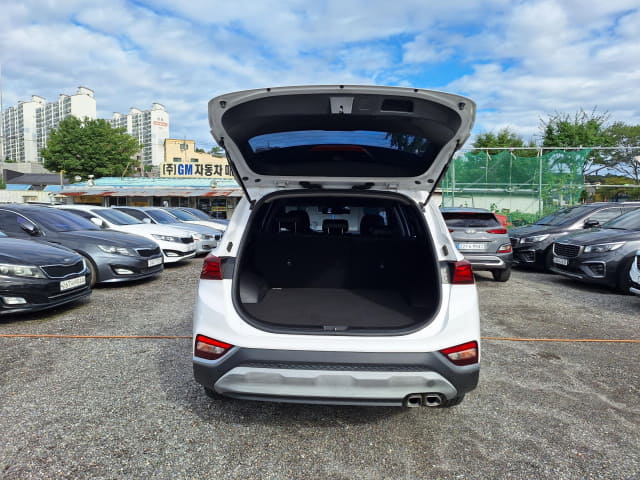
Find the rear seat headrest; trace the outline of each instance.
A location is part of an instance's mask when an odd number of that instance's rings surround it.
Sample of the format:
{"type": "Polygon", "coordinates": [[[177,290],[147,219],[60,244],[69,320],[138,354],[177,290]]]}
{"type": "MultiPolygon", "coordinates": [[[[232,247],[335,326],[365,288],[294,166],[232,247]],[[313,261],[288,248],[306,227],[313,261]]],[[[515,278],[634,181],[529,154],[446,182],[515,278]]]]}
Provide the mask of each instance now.
{"type": "Polygon", "coordinates": [[[278,221],[279,225],[279,231],[286,231],[298,233],[306,233],[310,232],[310,219],[308,213],[303,210],[294,210],[285,213],[284,215],[280,217],[278,221]]]}
{"type": "Polygon", "coordinates": [[[374,234],[375,229],[385,228],[384,219],[380,215],[376,214],[365,214],[362,218],[360,222],[360,234],[369,236],[374,234]]]}
{"type": "Polygon", "coordinates": [[[322,225],[323,233],[333,235],[341,235],[348,232],[349,225],[347,220],[343,219],[324,219],[322,225]]]}

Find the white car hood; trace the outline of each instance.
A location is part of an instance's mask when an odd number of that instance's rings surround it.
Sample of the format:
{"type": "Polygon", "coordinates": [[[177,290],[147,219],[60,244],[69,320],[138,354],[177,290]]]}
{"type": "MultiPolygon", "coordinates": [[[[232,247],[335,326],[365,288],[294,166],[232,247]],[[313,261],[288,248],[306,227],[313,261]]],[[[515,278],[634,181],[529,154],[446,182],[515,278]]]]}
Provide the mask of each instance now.
{"type": "Polygon", "coordinates": [[[160,224],[148,224],[121,225],[117,226],[119,230],[126,231],[134,234],[143,235],[145,234],[150,235],[154,234],[161,235],[172,236],[180,238],[187,236],[189,236],[189,233],[182,229],[160,224]]]}
{"type": "Polygon", "coordinates": [[[225,150],[237,180],[253,198],[275,189],[328,188],[352,188],[356,189],[432,191],[445,171],[455,151],[461,147],[469,136],[475,117],[475,103],[467,98],[447,93],[408,88],[372,86],[303,86],[270,88],[231,93],[214,98],[209,103],[209,120],[213,137],[225,150]]]}

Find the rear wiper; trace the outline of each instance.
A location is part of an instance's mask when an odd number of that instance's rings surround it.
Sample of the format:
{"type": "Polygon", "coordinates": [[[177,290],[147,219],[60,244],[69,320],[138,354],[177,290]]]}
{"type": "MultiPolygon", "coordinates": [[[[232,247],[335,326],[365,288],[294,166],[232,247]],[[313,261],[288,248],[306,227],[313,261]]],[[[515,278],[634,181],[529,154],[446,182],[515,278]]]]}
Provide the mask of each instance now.
{"type": "Polygon", "coordinates": [[[366,183],[354,185],[353,184],[352,189],[357,190],[367,190],[372,188],[375,184],[372,182],[366,182],[366,183]]]}
{"type": "Polygon", "coordinates": [[[323,189],[322,185],[320,184],[313,184],[308,181],[302,181],[300,182],[299,182],[301,187],[307,189],[323,189]]]}

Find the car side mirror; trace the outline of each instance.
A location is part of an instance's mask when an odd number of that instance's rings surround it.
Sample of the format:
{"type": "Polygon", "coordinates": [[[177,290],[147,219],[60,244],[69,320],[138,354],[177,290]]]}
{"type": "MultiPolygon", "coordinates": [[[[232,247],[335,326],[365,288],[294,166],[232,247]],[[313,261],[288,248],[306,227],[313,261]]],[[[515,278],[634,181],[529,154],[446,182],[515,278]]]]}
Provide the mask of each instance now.
{"type": "Polygon", "coordinates": [[[20,228],[30,235],[32,236],[36,236],[40,233],[38,227],[34,224],[30,222],[23,222],[19,224],[20,228]]]}
{"type": "Polygon", "coordinates": [[[142,219],[142,222],[147,224],[151,224],[152,223],[150,218],[146,217],[142,219]]]}
{"type": "Polygon", "coordinates": [[[583,228],[587,229],[590,228],[596,227],[600,225],[600,222],[596,220],[587,219],[584,223],[583,228]]]}
{"type": "Polygon", "coordinates": [[[96,225],[101,228],[105,228],[105,222],[102,220],[96,217],[92,217],[91,216],[90,221],[96,225]]]}

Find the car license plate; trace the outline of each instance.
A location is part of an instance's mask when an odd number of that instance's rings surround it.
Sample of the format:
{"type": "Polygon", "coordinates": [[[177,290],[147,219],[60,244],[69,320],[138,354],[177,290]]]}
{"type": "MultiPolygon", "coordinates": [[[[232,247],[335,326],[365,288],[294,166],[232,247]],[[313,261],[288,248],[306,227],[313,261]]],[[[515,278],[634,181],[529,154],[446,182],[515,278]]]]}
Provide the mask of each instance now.
{"type": "Polygon", "coordinates": [[[560,265],[567,266],[569,262],[568,259],[554,256],[553,259],[553,263],[560,265]]]}
{"type": "Polygon", "coordinates": [[[162,257],[157,257],[159,258],[155,258],[148,260],[148,267],[152,267],[158,265],[162,263],[162,257]]]}
{"type": "Polygon", "coordinates": [[[71,278],[73,279],[62,280],[60,283],[60,291],[64,291],[81,286],[82,286],[86,284],[86,280],[84,276],[80,276],[82,277],[71,278]]]}
{"type": "Polygon", "coordinates": [[[485,244],[483,243],[457,243],[456,246],[459,250],[485,250],[485,244]]]}

